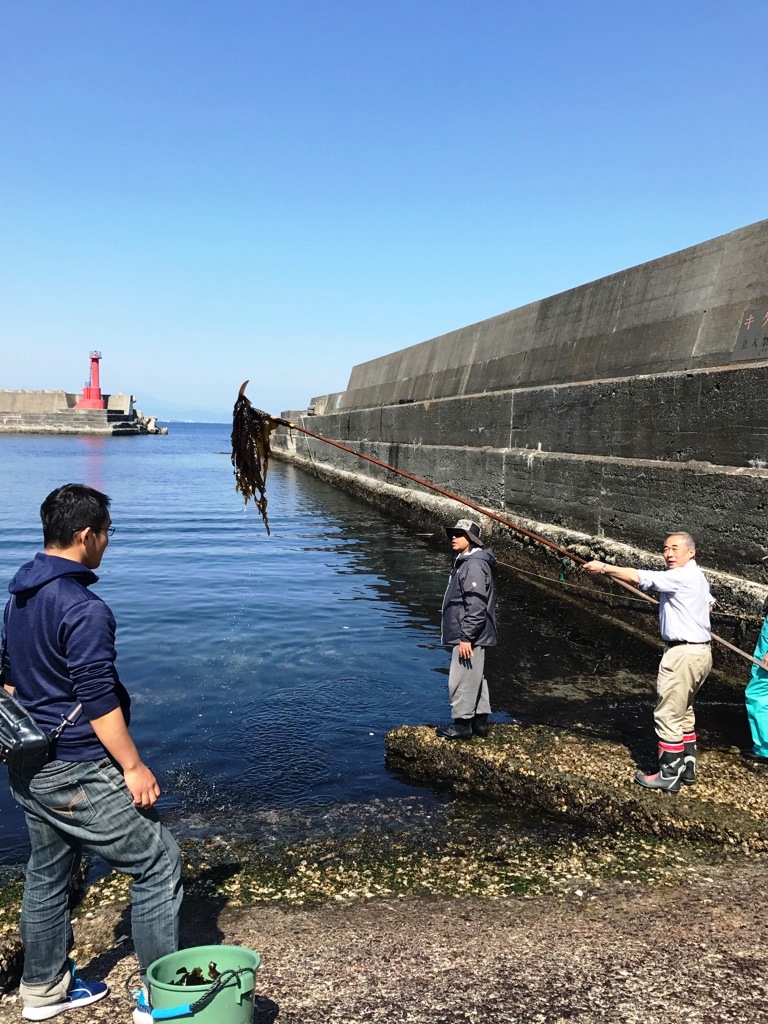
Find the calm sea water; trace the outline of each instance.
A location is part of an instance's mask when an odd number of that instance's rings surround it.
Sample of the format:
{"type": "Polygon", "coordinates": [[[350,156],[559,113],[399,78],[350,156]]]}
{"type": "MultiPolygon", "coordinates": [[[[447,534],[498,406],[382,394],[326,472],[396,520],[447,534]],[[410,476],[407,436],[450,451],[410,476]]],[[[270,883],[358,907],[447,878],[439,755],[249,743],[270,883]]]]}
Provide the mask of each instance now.
{"type": "MultiPolygon", "coordinates": [[[[449,799],[410,786],[385,768],[383,740],[388,729],[401,724],[448,720],[446,688],[448,656],[439,646],[439,609],[450,561],[447,544],[414,533],[366,504],[282,463],[271,463],[268,484],[271,537],[267,537],[258,514],[234,491],[227,424],[172,424],[166,437],[107,438],[0,435],[0,578],[4,582],[41,547],[38,505],[52,488],[66,482],[85,482],[111,495],[114,535],[99,571],[98,593],[111,605],[118,623],[118,669],[133,698],[132,735],[166,791],[160,807],[180,835],[222,831],[266,837],[294,827],[303,833],[373,820],[432,813],[449,799]]],[[[545,721],[587,724],[606,733],[648,729],[657,654],[645,645],[508,577],[499,576],[501,644],[487,659],[495,718],[521,714],[545,721]]],[[[16,863],[26,855],[24,819],[0,785],[0,863],[16,863]]],[[[712,694],[711,726],[715,731],[738,714],[712,694]]]]}

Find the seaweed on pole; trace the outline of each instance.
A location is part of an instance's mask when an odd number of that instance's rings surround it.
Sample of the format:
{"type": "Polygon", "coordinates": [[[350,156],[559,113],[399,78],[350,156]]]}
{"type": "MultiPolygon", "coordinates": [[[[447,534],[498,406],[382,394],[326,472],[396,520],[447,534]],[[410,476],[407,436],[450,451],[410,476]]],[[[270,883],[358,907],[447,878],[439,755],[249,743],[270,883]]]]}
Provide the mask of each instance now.
{"type": "Polygon", "coordinates": [[[266,480],[270,454],[270,433],[279,425],[278,421],[265,412],[254,407],[244,394],[248,379],[241,386],[233,411],[233,424],[231,437],[232,453],[231,457],[236,481],[236,491],[242,493],[246,506],[249,499],[253,500],[262,517],[268,536],[270,532],[267,514],[266,480]]]}

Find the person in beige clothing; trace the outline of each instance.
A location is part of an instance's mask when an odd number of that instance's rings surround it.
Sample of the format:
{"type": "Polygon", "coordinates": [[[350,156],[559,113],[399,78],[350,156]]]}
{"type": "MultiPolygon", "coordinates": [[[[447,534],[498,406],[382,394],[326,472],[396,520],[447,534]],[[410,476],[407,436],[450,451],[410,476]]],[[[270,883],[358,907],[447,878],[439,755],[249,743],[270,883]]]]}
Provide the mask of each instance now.
{"type": "Polygon", "coordinates": [[[654,571],[614,566],[593,559],[582,567],[590,573],[601,573],[635,585],[644,590],[653,589],[660,593],[659,606],[660,632],[665,645],[657,677],[657,702],[654,718],[658,742],[659,771],[649,776],[637,772],[636,781],[644,787],[676,793],[682,784],[695,784],[697,750],[693,701],[710,672],[712,664],[709,608],[715,603],[705,577],[695,560],[696,551],[693,537],[684,530],[667,535],[662,550],[668,570],[654,571]]]}

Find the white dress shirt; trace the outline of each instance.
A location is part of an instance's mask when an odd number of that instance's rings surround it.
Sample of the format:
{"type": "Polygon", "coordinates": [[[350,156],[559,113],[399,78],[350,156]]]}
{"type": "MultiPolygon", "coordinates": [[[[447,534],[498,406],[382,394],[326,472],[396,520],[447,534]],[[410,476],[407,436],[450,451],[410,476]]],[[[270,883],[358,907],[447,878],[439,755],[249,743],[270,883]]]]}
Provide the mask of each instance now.
{"type": "Polygon", "coordinates": [[[639,586],[642,590],[657,590],[660,594],[659,617],[661,636],[666,641],[686,641],[690,643],[704,643],[710,641],[710,606],[715,603],[704,574],[692,558],[683,566],[661,571],[638,570],[639,586]]]}

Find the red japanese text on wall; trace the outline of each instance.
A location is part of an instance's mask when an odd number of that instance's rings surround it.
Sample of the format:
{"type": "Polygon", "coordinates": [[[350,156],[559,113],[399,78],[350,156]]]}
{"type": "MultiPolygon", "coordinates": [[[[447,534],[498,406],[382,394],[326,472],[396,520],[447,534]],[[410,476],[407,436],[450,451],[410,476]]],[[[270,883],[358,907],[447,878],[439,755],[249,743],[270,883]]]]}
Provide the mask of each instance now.
{"type": "Polygon", "coordinates": [[[732,354],[733,359],[747,359],[768,358],[768,307],[746,309],[743,313],[735,345],[732,354]]]}

